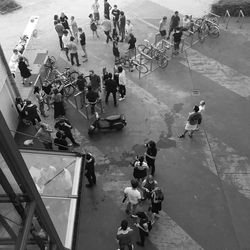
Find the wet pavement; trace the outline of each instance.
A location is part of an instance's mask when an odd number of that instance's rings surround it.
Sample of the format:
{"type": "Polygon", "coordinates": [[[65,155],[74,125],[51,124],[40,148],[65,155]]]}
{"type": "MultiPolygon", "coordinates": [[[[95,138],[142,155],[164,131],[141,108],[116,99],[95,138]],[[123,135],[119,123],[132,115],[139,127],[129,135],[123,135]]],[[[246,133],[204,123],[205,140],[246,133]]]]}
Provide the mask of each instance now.
{"type": "MultiPolygon", "coordinates": [[[[105,114],[125,113],[127,125],[123,131],[115,132],[97,133],[90,139],[87,134],[88,121],[67,102],[67,117],[71,120],[74,127],[74,133],[81,145],[80,150],[92,151],[96,158],[97,186],[92,189],[83,189],[79,217],[78,230],[76,240],[76,249],[108,249],[116,249],[115,235],[121,220],[127,217],[124,212],[125,206],[122,202],[122,191],[132,177],[132,170],[128,163],[137,155],[144,152],[144,143],[151,139],[156,141],[159,152],[156,161],[156,179],[166,196],[160,218],[154,226],[144,249],[152,250],[187,249],[250,249],[250,216],[249,212],[250,206],[250,170],[249,159],[250,155],[249,130],[250,119],[247,113],[250,93],[249,80],[250,76],[249,63],[250,59],[248,29],[239,30],[235,24],[232,30],[223,29],[219,38],[215,39],[208,38],[203,44],[197,44],[191,49],[170,61],[166,70],[158,69],[139,80],[137,72],[128,73],[127,99],[119,104],[118,108],[114,108],[111,99],[108,106],[104,106],[105,114]],[[206,101],[206,109],[201,127],[192,140],[188,137],[182,140],[177,137],[183,130],[187,115],[192,109],[193,105],[198,104],[202,99],[206,101]],[[198,96],[193,94],[194,89],[200,91],[198,96]]],[[[63,68],[67,64],[65,55],[59,51],[57,38],[52,25],[53,15],[67,6],[67,1],[60,1],[61,9],[56,1],[49,3],[42,1],[34,1],[33,9],[40,17],[38,29],[40,36],[30,44],[32,48],[46,49],[58,58],[58,65],[63,68]],[[34,8],[41,5],[41,10],[34,8]],[[46,8],[48,15],[43,14],[46,8]]],[[[171,11],[152,2],[138,1],[124,7],[125,13],[132,19],[138,44],[145,39],[154,40],[159,16],[170,15],[171,11]]],[[[89,60],[78,69],[84,73],[93,68],[99,75],[105,65],[109,71],[113,71],[112,45],[106,45],[101,31],[101,40],[93,39],[88,28],[88,21],[75,6],[70,5],[66,14],[74,14],[86,31],[89,60]]],[[[52,111],[46,121],[53,126],[52,111]]],[[[77,1],[76,5],[88,6],[88,3],[77,1]]],[[[10,44],[14,44],[13,37],[9,35],[10,44]]],[[[145,204],[138,209],[144,210],[149,204],[145,204]]],[[[24,9],[28,12],[31,5],[27,5],[24,9]]],[[[128,217],[131,226],[135,223],[128,217]]],[[[123,51],[128,45],[121,45],[123,51]]],[[[17,140],[21,145],[23,137],[17,140]]],[[[137,231],[133,239],[138,239],[137,231]]],[[[35,133],[27,128],[26,132],[35,133]]]]}

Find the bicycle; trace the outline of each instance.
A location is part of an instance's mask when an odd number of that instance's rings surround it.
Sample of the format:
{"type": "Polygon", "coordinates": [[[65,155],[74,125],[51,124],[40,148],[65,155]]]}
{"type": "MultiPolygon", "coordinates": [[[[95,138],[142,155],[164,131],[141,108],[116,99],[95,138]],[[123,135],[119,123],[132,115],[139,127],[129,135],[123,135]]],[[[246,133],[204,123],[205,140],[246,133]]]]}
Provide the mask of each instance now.
{"type": "Polygon", "coordinates": [[[144,64],[140,64],[140,62],[138,60],[130,58],[129,57],[125,55],[125,56],[118,58],[120,59],[116,61],[116,64],[120,64],[125,68],[129,68],[132,72],[134,68],[138,71],[144,74],[146,74],[148,71],[148,69],[146,65],[144,64]]]}
{"type": "Polygon", "coordinates": [[[168,65],[168,59],[166,55],[165,55],[167,50],[170,49],[170,46],[164,46],[164,49],[160,48],[161,45],[160,42],[155,46],[151,44],[150,44],[148,40],[143,40],[147,43],[145,44],[141,44],[137,46],[139,53],[145,58],[143,59],[147,61],[146,62],[149,60],[155,59],[157,62],[158,66],[162,68],[166,68],[168,65]],[[147,56],[144,56],[145,55],[147,56]]]}
{"type": "MultiPolygon", "coordinates": [[[[197,19],[194,24],[200,26],[198,36],[199,34],[200,33],[204,38],[206,34],[207,34],[212,37],[216,38],[219,37],[220,33],[219,27],[217,23],[205,18],[206,16],[205,17],[197,19]]],[[[204,40],[203,38],[202,40],[204,40]]]]}

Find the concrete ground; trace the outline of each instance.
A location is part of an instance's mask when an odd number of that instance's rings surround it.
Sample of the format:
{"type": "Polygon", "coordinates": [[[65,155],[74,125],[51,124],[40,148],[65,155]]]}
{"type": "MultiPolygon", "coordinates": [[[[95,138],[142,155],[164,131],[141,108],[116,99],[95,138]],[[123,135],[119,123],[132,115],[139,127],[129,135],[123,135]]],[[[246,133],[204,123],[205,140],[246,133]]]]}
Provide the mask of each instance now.
{"type": "MultiPolygon", "coordinates": [[[[111,100],[105,108],[105,114],[125,113],[128,125],[122,132],[97,133],[90,139],[87,134],[88,121],[68,102],[67,106],[67,117],[73,122],[75,135],[81,143],[81,150],[91,151],[96,157],[97,186],[92,189],[83,189],[79,216],[76,249],[108,249],[116,249],[115,235],[121,220],[127,217],[124,212],[125,206],[122,202],[122,191],[132,177],[132,170],[128,163],[137,155],[144,152],[144,143],[149,140],[155,140],[159,151],[156,162],[156,179],[166,196],[160,218],[154,226],[144,249],[152,250],[187,249],[209,249],[213,250],[232,249],[250,249],[250,216],[249,212],[250,206],[250,170],[249,159],[250,155],[249,130],[250,119],[246,110],[249,105],[250,87],[249,52],[249,31],[246,25],[241,30],[233,23],[227,31],[222,25],[221,37],[214,39],[209,38],[202,44],[197,44],[191,49],[170,61],[168,67],[164,70],[159,69],[145,76],[139,80],[136,72],[128,73],[127,99],[120,103],[118,108],[114,108],[111,100]],[[202,126],[193,138],[178,139],[177,135],[182,132],[188,112],[202,99],[207,102],[202,126]],[[198,90],[199,95],[193,95],[193,89],[198,90]]],[[[78,68],[83,73],[93,68],[99,75],[104,65],[111,72],[113,67],[112,45],[105,45],[103,34],[99,39],[93,39],[88,29],[88,20],[81,13],[82,9],[67,5],[67,1],[46,2],[42,1],[31,1],[19,12],[4,16],[0,26],[6,39],[2,45],[6,50],[15,43],[13,36],[17,31],[16,24],[9,27],[9,33],[6,32],[6,23],[20,18],[20,23],[25,25],[25,21],[32,13],[40,16],[38,29],[39,37],[31,43],[32,48],[47,49],[59,59],[60,67],[67,64],[65,56],[59,50],[59,46],[52,22],[53,16],[67,6],[66,14],[70,15],[74,13],[78,21],[86,30],[89,56],[89,61],[78,68]]],[[[138,1],[123,7],[127,16],[131,18],[139,45],[145,39],[153,41],[160,15],[170,16],[171,11],[150,1],[138,1]]],[[[138,234],[132,220],[128,219],[135,232],[134,238],[138,240],[138,234]]],[[[46,121],[53,125],[52,112],[46,121]]],[[[85,7],[90,3],[75,1],[85,7]]],[[[138,209],[146,209],[146,203],[138,209]]],[[[121,45],[123,50],[128,45],[121,45]]]]}

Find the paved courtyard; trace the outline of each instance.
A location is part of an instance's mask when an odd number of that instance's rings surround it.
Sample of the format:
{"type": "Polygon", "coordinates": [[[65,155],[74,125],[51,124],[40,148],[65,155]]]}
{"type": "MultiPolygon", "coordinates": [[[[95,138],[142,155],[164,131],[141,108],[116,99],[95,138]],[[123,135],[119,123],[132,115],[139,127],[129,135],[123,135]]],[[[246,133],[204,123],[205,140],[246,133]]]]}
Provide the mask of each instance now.
{"type": "MultiPolygon", "coordinates": [[[[96,157],[97,186],[90,190],[83,188],[79,217],[76,245],[76,250],[85,249],[91,250],[102,249],[109,250],[118,248],[115,239],[116,231],[122,219],[126,218],[122,191],[132,177],[132,170],[128,163],[137,155],[144,152],[144,143],[152,139],[156,141],[159,151],[156,162],[156,179],[166,196],[160,218],[154,226],[144,249],[152,250],[189,249],[233,250],[250,249],[250,164],[250,154],[249,131],[250,119],[248,113],[250,90],[250,34],[249,25],[244,25],[241,30],[233,20],[229,29],[222,28],[220,37],[216,39],[209,38],[202,44],[198,44],[179,56],[172,59],[166,69],[159,69],[139,79],[136,72],[128,73],[127,98],[115,109],[112,104],[105,106],[105,114],[125,113],[128,125],[122,132],[106,133],[98,133],[92,139],[87,136],[88,121],[68,102],[67,106],[67,116],[75,127],[75,134],[81,145],[81,150],[90,150],[96,157]],[[178,136],[183,130],[188,113],[201,100],[207,101],[202,126],[193,138],[178,139],[178,136]],[[198,90],[198,95],[193,95],[193,90],[198,90]]],[[[99,75],[105,65],[109,71],[113,71],[112,45],[105,45],[104,35],[100,29],[101,39],[93,39],[89,29],[87,15],[90,10],[91,1],[76,0],[71,4],[67,1],[22,0],[23,10],[0,17],[1,43],[8,59],[30,16],[39,15],[38,30],[38,37],[32,39],[27,55],[38,49],[47,49],[50,55],[55,55],[62,67],[67,64],[65,55],[59,49],[58,39],[53,26],[53,15],[63,11],[69,16],[74,15],[78,23],[86,32],[89,61],[81,64],[80,73],[93,68],[99,75]]],[[[130,4],[120,3],[127,17],[131,19],[134,26],[138,45],[147,39],[153,42],[160,18],[164,15],[170,16],[173,11],[150,1],[129,1],[130,4]]],[[[46,121],[53,125],[52,112],[46,121]]],[[[128,47],[123,44],[121,51],[128,47]]],[[[135,227],[135,237],[139,238],[135,227]]],[[[130,225],[133,226],[133,221],[129,219],[130,225]]],[[[22,84],[18,82],[20,89],[22,84]]]]}

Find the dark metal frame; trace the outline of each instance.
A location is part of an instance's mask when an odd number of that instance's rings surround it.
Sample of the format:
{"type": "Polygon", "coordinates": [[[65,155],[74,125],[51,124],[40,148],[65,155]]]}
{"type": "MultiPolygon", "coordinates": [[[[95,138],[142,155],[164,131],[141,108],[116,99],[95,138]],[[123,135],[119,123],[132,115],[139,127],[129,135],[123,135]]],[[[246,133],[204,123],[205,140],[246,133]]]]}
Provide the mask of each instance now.
{"type": "Polygon", "coordinates": [[[2,217],[0,218],[0,222],[5,228],[10,235],[12,239],[0,239],[0,245],[14,244],[16,250],[25,250],[27,244],[31,244],[35,243],[40,249],[45,250],[47,245],[52,250],[65,250],[50,217],[38,192],[33,180],[12,136],[0,110],[0,151],[11,172],[19,186],[23,194],[16,194],[1,169],[0,170],[0,183],[6,193],[7,197],[3,195],[0,202],[11,202],[22,220],[22,226],[17,236],[11,228],[6,220],[2,217]],[[34,226],[32,221],[35,215],[41,227],[47,234],[46,239],[40,237],[34,226]],[[33,239],[28,239],[29,232],[33,237],[33,239]],[[26,202],[26,207],[21,203],[26,202]]]}

